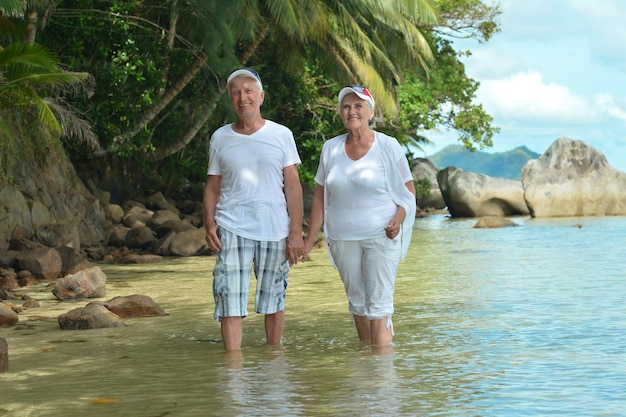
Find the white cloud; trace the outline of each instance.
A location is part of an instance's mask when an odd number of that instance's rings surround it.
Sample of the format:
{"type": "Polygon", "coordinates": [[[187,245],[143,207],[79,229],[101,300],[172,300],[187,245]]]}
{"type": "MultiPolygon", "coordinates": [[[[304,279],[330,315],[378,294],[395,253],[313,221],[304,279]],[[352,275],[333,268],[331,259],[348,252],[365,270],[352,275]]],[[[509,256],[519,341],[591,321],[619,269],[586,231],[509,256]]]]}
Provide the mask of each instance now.
{"type": "MultiPolygon", "coordinates": [[[[471,50],[471,56],[463,59],[467,75],[480,82],[475,101],[483,105],[486,111],[494,117],[493,125],[501,128],[501,132],[493,137],[493,151],[499,152],[523,145],[537,152],[544,152],[554,140],[562,136],[582,140],[604,153],[614,166],[626,172],[626,27],[626,0],[499,0],[502,6],[501,29],[489,42],[482,44],[472,40],[455,40],[456,49],[471,50]]],[[[431,153],[454,141],[454,131],[430,137],[436,142],[431,153]]]]}
{"type": "Polygon", "coordinates": [[[607,93],[595,95],[595,102],[599,109],[611,116],[615,118],[620,119],[626,122],[626,111],[621,108],[615,103],[613,98],[611,94],[607,93]]]}
{"type": "Polygon", "coordinates": [[[501,118],[509,120],[516,119],[522,121],[531,121],[541,123],[579,123],[584,120],[593,119],[594,111],[585,99],[572,93],[567,87],[554,83],[544,83],[542,74],[536,71],[517,73],[509,77],[501,79],[482,80],[477,95],[477,100],[496,118],[501,118]]]}

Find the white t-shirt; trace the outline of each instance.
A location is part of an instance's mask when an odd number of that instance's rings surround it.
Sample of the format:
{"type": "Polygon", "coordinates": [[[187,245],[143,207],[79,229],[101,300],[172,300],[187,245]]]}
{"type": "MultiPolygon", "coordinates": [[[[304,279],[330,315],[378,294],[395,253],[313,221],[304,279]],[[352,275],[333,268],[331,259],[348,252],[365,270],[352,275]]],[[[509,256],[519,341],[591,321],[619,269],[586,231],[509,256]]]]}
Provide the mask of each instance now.
{"type": "MultiPolygon", "coordinates": [[[[320,157],[320,161],[315,179],[316,183],[325,187],[325,227],[329,238],[337,240],[359,240],[385,237],[385,228],[396,213],[397,207],[389,190],[389,183],[385,173],[385,168],[378,138],[374,142],[366,154],[357,161],[350,159],[345,152],[345,140],[348,135],[342,135],[326,142],[320,157]]],[[[405,181],[413,180],[406,157],[400,145],[394,140],[389,148],[397,165],[389,168],[398,170],[405,181]]]]}
{"type": "Polygon", "coordinates": [[[288,166],[301,163],[291,130],[284,126],[266,119],[264,126],[250,135],[239,134],[232,129],[232,124],[226,125],[215,131],[210,141],[208,175],[220,175],[222,184],[221,194],[217,206],[215,218],[218,225],[240,236],[250,239],[262,241],[276,241],[286,238],[289,232],[289,220],[285,195],[283,169],[288,166]]]}

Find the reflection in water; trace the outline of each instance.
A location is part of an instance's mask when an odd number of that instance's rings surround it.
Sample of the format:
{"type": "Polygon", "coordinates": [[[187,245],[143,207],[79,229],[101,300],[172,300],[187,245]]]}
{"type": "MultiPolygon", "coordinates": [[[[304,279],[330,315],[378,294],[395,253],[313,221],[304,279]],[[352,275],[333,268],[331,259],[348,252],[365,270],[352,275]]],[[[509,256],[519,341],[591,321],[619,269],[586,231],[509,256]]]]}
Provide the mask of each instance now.
{"type": "Polygon", "coordinates": [[[211,275],[213,258],[173,259],[149,265],[101,265],[107,276],[107,298],[138,293],[149,295],[168,312],[168,316],[127,320],[127,327],[84,331],[61,331],[56,320],[58,315],[87,302],[58,303],[45,285],[19,290],[39,300],[42,307],[23,311],[18,326],[0,329],[9,346],[10,372],[0,375],[0,416],[186,416],[396,416],[622,415],[626,396],[626,337],[624,329],[626,283],[621,257],[626,227],[625,218],[563,219],[543,220],[515,219],[522,227],[503,229],[472,229],[474,221],[435,217],[417,221],[410,256],[401,264],[396,287],[395,337],[392,349],[380,351],[358,342],[341,283],[322,249],[312,254],[313,261],[295,266],[290,276],[283,348],[267,348],[262,317],[254,314],[244,320],[243,350],[237,354],[224,353],[218,324],[212,317],[211,275]],[[571,226],[583,222],[582,228],[571,226]]]}

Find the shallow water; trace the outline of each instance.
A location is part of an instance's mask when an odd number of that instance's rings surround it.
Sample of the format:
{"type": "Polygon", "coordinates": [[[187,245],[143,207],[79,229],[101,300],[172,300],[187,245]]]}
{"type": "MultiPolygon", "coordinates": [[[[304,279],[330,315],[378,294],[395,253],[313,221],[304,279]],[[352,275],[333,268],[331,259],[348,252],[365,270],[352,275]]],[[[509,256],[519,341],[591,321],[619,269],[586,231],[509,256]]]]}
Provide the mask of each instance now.
{"type": "Polygon", "coordinates": [[[256,416],[364,416],[412,415],[427,416],[623,416],[626,403],[626,274],[623,267],[626,218],[514,219],[521,227],[497,229],[472,229],[476,220],[435,216],[417,221],[409,257],[401,265],[397,282],[394,346],[390,352],[375,352],[359,343],[347,310],[343,288],[323,249],[315,252],[312,261],[295,266],[290,275],[283,349],[271,350],[264,345],[263,317],[253,313],[245,319],[242,357],[224,354],[218,324],[212,319],[211,273],[214,257],[171,259],[151,265],[99,265],[107,274],[107,298],[138,293],[150,296],[168,312],[168,316],[127,320],[127,327],[81,331],[61,331],[55,318],[60,314],[87,302],[58,303],[45,285],[19,290],[39,300],[42,306],[22,312],[18,326],[0,329],[9,346],[10,371],[0,375],[0,416],[256,416]]]}

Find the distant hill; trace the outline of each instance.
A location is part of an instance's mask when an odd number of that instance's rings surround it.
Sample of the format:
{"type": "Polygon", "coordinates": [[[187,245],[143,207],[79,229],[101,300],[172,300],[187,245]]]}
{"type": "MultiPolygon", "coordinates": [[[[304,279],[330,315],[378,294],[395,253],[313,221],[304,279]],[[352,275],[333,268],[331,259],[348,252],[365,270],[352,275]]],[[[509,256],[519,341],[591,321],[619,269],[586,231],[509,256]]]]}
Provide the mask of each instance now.
{"type": "Polygon", "coordinates": [[[472,172],[481,173],[493,177],[503,178],[515,180],[520,180],[522,168],[528,160],[537,158],[541,155],[530,150],[524,146],[508,151],[499,153],[489,153],[482,151],[477,151],[471,152],[460,145],[449,145],[427,158],[440,170],[449,166],[454,166],[461,169],[472,172]]]}

